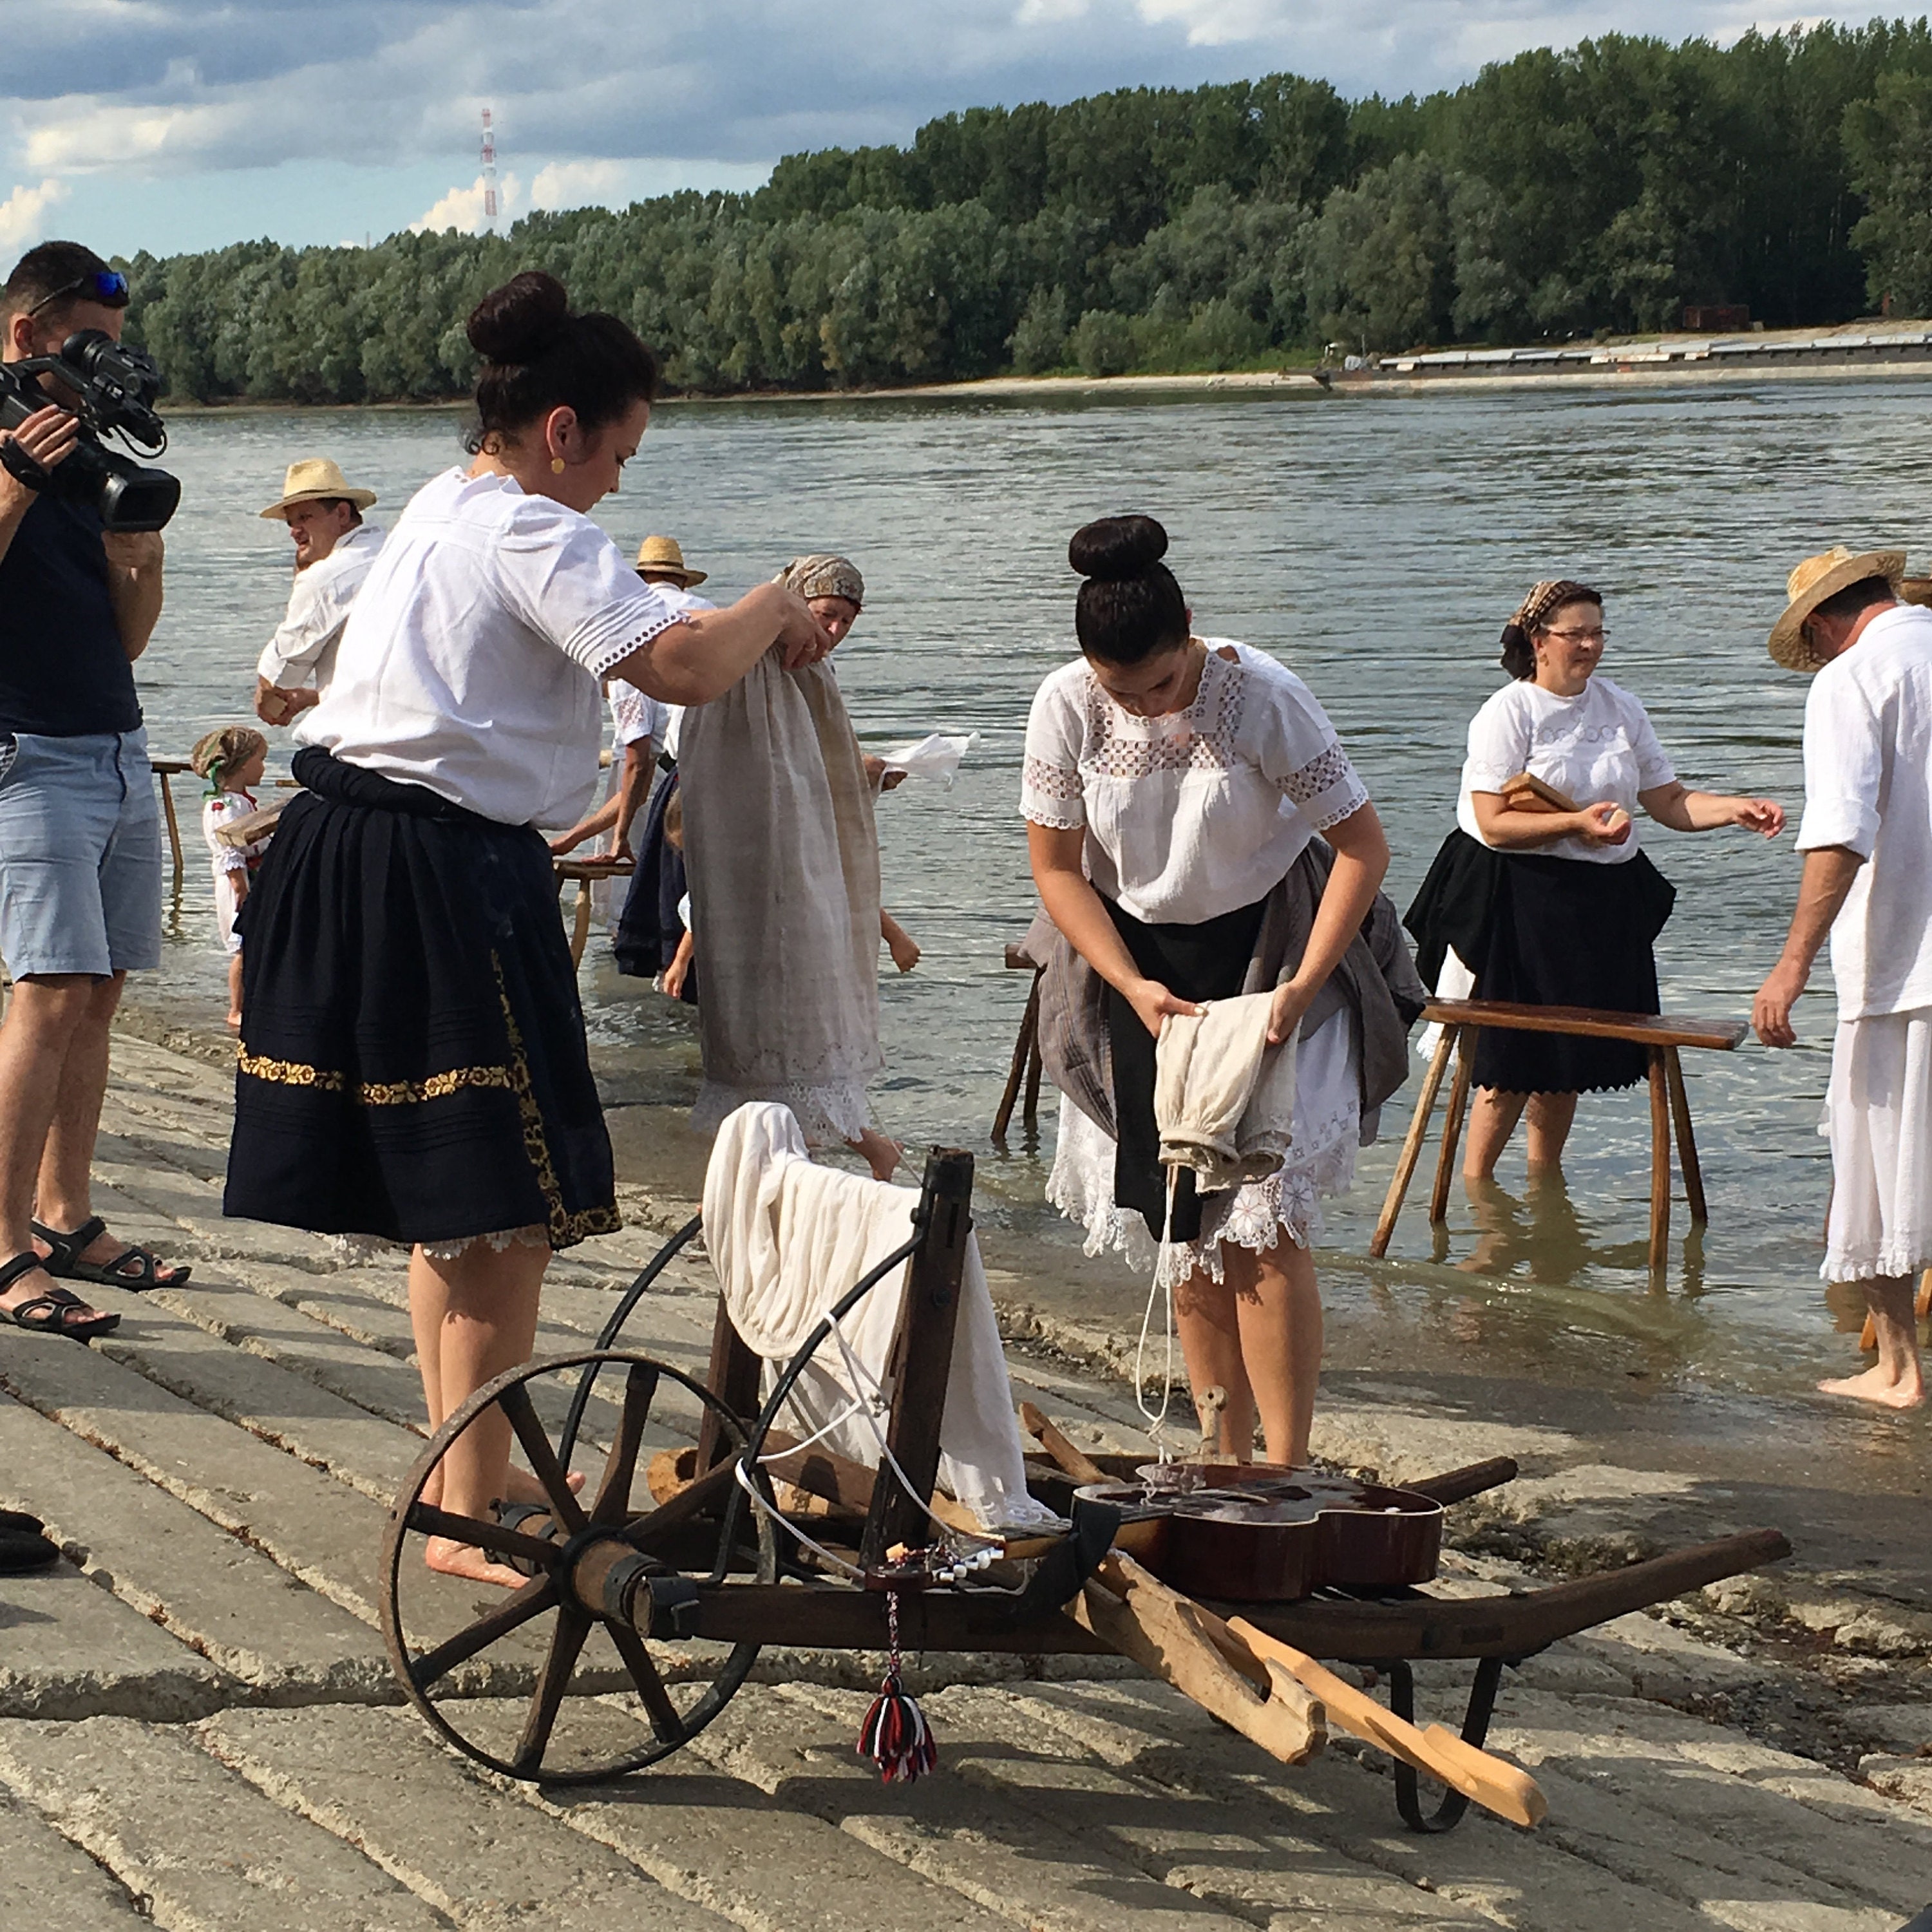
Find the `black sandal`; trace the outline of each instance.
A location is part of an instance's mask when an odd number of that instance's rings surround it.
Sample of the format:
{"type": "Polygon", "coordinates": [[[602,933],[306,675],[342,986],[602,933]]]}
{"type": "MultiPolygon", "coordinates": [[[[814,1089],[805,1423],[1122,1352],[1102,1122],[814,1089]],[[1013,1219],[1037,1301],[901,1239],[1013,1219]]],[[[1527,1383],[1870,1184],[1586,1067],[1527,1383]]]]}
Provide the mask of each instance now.
{"type": "Polygon", "coordinates": [[[140,1294],[161,1286],[176,1287],[184,1285],[191,1278],[192,1268],[170,1264],[175,1271],[164,1280],[158,1258],[151,1250],[130,1244],[110,1263],[83,1262],[82,1252],[107,1232],[104,1221],[97,1215],[71,1232],[63,1234],[34,1220],[29,1224],[36,1238],[46,1244],[51,1251],[42,1264],[51,1276],[118,1288],[140,1294]],[[139,1261],[140,1270],[131,1274],[124,1271],[129,1262],[139,1261]]]}
{"type": "MultiPolygon", "coordinates": [[[[31,1331],[60,1334],[83,1343],[118,1328],[119,1314],[96,1312],[77,1322],[66,1319],[67,1310],[89,1306],[67,1291],[56,1287],[46,1294],[11,1307],[0,1306],[0,1314],[15,1324],[31,1331]]],[[[0,1264],[0,1294],[36,1268],[45,1270],[45,1258],[30,1251],[0,1264]]]]}
{"type": "Polygon", "coordinates": [[[26,1574],[51,1567],[58,1562],[60,1552],[55,1544],[40,1534],[10,1531],[0,1532],[0,1575],[26,1574]]]}
{"type": "Polygon", "coordinates": [[[45,1526],[43,1520],[26,1512],[0,1509],[0,1533],[39,1534],[44,1532],[45,1526]]]}

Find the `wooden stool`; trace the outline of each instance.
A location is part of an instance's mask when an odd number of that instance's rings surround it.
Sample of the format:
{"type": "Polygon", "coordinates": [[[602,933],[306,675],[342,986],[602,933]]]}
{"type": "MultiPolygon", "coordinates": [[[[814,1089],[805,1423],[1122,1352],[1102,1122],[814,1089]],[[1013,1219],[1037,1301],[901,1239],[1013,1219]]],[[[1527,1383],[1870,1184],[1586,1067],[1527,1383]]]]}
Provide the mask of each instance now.
{"type": "Polygon", "coordinates": [[[593,887],[597,883],[612,878],[629,876],[634,870],[634,861],[629,858],[603,857],[581,860],[566,857],[553,860],[560,904],[564,882],[574,879],[578,885],[570,949],[574,968],[580,968],[590,932],[593,887]]]}
{"type": "Polygon", "coordinates": [[[1423,1017],[1443,1027],[1442,1038],[1432,1060],[1370,1246],[1371,1256],[1384,1256],[1424,1144],[1438,1094],[1452,1052],[1457,1058],[1429,1212],[1432,1226],[1444,1222],[1471,1082],[1476,1035],[1484,1028],[1609,1038],[1643,1045],[1648,1051],[1652,1128],[1652,1184],[1648,1264],[1653,1271],[1661,1269],[1666,1258],[1671,1195],[1670,1167],[1672,1124],[1692,1222],[1700,1227],[1708,1222],[1707,1208],[1679,1058],[1682,1047],[1733,1051],[1748,1030],[1744,1023],[1637,1016],[1607,1011],[1476,1000],[1431,1000],[1423,1017]]]}
{"type": "Polygon", "coordinates": [[[171,788],[172,777],[190,772],[193,768],[186,759],[150,758],[151,766],[159,782],[159,788],[172,860],[175,891],[178,893],[183,882],[184,858],[181,833],[171,788]]]}
{"type": "Polygon", "coordinates": [[[1006,1084],[992,1130],[992,1142],[1004,1152],[1013,1108],[1024,1080],[1023,1127],[1030,1136],[1036,1131],[1038,1105],[1043,1067],[1038,1037],[1040,984],[1043,970],[1018,944],[1009,944],[1005,951],[1005,964],[1009,970],[1031,970],[1034,976],[1006,1084]]]}

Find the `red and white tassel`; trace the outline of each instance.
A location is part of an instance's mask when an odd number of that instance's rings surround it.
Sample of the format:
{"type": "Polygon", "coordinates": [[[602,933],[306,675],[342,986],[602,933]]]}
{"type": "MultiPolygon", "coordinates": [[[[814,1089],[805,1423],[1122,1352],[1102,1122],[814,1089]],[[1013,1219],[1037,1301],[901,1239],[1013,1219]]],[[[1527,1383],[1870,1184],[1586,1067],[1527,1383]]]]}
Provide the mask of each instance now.
{"type": "Polygon", "coordinates": [[[887,1670],[880,1688],[863,1720],[856,1750],[877,1764],[883,1783],[910,1782],[934,1769],[937,1760],[936,1742],[917,1701],[904,1690],[901,1675],[897,1592],[886,1592],[889,1636],[887,1670]]]}

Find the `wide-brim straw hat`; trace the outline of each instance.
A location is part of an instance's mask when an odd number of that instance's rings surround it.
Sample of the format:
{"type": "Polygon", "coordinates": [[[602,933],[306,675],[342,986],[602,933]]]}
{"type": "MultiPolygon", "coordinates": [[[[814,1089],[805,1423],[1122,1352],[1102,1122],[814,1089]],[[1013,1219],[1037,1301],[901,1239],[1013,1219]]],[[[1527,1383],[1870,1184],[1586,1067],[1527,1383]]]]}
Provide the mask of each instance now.
{"type": "Polygon", "coordinates": [[[376,492],[349,485],[338,464],[332,459],[304,459],[290,465],[286,472],[284,493],[280,499],[259,512],[262,519],[286,520],[287,510],[296,502],[340,499],[352,503],[359,512],[373,506],[378,500],[376,492]]]}
{"type": "Polygon", "coordinates": [[[1787,606],[1772,628],[1767,643],[1771,656],[1782,667],[1800,672],[1816,672],[1828,660],[1816,655],[1802,634],[1802,626],[1818,606],[1850,586],[1870,578],[1882,577],[1895,588],[1905,572],[1906,555],[1902,550],[1869,550],[1855,554],[1843,544],[1804,560],[1790,573],[1787,580],[1787,606]]]}
{"type": "Polygon", "coordinates": [[[635,568],[640,574],[648,572],[654,574],[676,577],[684,588],[689,588],[707,580],[709,573],[687,566],[679,543],[675,538],[656,535],[646,537],[638,554],[635,568]]]}

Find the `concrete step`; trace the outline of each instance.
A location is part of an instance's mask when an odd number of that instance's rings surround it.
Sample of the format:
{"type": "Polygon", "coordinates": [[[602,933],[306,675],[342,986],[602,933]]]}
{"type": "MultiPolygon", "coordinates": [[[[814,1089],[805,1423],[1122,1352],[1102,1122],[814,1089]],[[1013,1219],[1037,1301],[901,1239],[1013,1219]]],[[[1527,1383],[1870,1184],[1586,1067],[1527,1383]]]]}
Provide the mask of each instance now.
{"type": "Polygon", "coordinates": [[[289,1813],[199,1748],[185,1730],[101,1717],[76,1725],[0,1723],[0,1778],[140,1900],[153,1922],[175,1932],[440,1932],[453,1922],[338,1836],[289,1813]]]}
{"type": "Polygon", "coordinates": [[[854,1748],[869,1694],[818,1690],[781,1696],[786,1715],[775,1721],[764,1699],[738,1698],[688,1747],[695,1754],[786,1804],[837,1826],[862,1844],[992,1911],[1006,1913],[1023,1899],[1025,1923],[1056,1932],[1222,1932],[1242,1922],[1098,1852],[1091,1837],[1053,1818],[963,1785],[946,1774],[953,1740],[942,1741],[940,1774],[916,1785],[886,1785],[854,1748]]]}
{"type": "MultiPolygon", "coordinates": [[[[927,1932],[940,1925],[964,1932],[1004,1932],[1011,1922],[880,1855],[816,1817],[805,1816],[681,1751],[662,1766],[613,1786],[582,1789],[523,1787],[526,1801],[628,1858],[673,1892],[757,1932],[927,1932]]],[[[646,1729],[620,1710],[604,1706],[593,1720],[606,1726],[612,1750],[633,1748],[646,1729]]],[[[749,1688],[734,1703],[750,1697],[774,1724],[787,1720],[782,1706],[749,1688]]]]}
{"type": "Polygon", "coordinates": [[[153,1922],[134,1896],[11,1793],[0,1792],[0,1925],[20,1930],[37,1926],[58,1928],[58,1932],[138,1932],[153,1922]]]}
{"type": "Polygon", "coordinates": [[[668,1891],[608,1848],[520,1803],[513,1794],[442,1748],[414,1712],[340,1707],[303,1712],[231,1711],[199,1729],[202,1747],[284,1808],[338,1835],[461,1925],[478,1932],[605,1932],[632,1925],[658,1932],[724,1932],[728,1921],[668,1891]]]}
{"type": "Polygon", "coordinates": [[[22,1605],[23,1622],[8,1634],[0,1706],[10,1715],[59,1717],[121,1713],[159,1720],[196,1715],[251,1694],[291,1701],[328,1696],[387,1698],[395,1695],[383,1646],[372,1630],[251,1547],[110,1456],[17,1402],[0,1396],[0,1495],[7,1506],[34,1510],[86,1576],[58,1591],[38,1577],[3,1580],[4,1600],[22,1605]]]}

